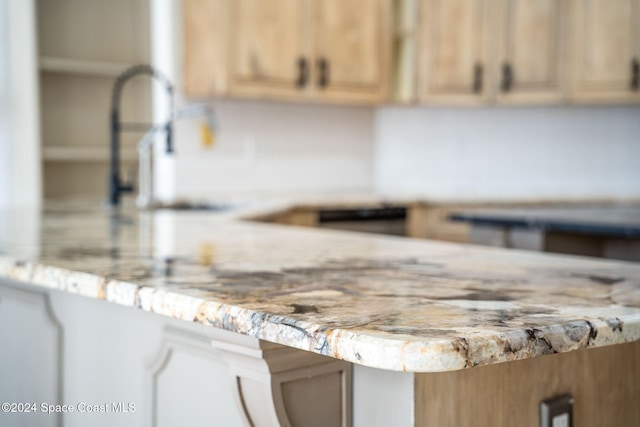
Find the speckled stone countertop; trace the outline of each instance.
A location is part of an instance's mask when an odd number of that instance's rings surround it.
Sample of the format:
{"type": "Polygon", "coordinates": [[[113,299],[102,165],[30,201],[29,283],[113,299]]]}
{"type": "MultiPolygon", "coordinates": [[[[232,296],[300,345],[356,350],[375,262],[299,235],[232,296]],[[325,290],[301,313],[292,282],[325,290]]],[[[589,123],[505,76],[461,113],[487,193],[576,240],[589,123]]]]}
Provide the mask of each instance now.
{"type": "MultiPolygon", "coordinates": [[[[259,206],[245,206],[227,213],[155,211],[151,212],[122,211],[118,214],[89,202],[47,204],[42,213],[16,210],[0,212],[0,276],[223,329],[368,366],[390,370],[421,372],[447,371],[580,349],[640,340],[640,264],[479,247],[364,234],[253,223],[240,220],[261,210],[259,206]]],[[[275,203],[264,209],[283,208],[283,203],[275,203]]]]}

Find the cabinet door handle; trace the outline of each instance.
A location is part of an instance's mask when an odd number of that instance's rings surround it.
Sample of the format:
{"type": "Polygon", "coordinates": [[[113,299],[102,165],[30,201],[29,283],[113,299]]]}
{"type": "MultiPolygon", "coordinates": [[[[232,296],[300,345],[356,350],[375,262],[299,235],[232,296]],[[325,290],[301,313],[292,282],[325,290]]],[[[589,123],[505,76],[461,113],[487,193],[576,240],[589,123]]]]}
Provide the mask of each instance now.
{"type": "Polygon", "coordinates": [[[473,75],[473,89],[474,93],[480,93],[482,92],[483,84],[483,65],[479,63],[478,63],[474,66],[473,75]]]}
{"type": "Polygon", "coordinates": [[[324,88],[328,86],[329,82],[329,61],[325,58],[321,58],[317,61],[318,73],[319,73],[318,77],[318,81],[317,83],[319,87],[324,88]]]}
{"type": "Polygon", "coordinates": [[[508,63],[504,63],[502,67],[502,75],[501,90],[504,92],[508,92],[511,90],[513,82],[513,71],[511,65],[508,63]]]}
{"type": "Polygon", "coordinates": [[[303,57],[300,57],[297,62],[298,70],[298,77],[295,84],[298,88],[302,88],[307,85],[308,79],[308,73],[309,73],[307,60],[303,57]]]}
{"type": "Polygon", "coordinates": [[[640,89],[640,60],[639,62],[637,58],[634,58],[631,62],[631,83],[630,85],[631,89],[636,91],[640,89]]]}

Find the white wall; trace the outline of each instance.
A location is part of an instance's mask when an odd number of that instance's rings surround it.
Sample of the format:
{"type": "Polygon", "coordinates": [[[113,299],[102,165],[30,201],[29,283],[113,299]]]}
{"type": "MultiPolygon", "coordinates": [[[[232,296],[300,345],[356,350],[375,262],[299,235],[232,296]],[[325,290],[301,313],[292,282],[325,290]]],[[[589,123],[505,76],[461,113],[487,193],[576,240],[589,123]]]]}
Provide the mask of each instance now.
{"type": "Polygon", "coordinates": [[[34,0],[0,0],[0,206],[16,206],[38,204],[40,200],[40,130],[37,68],[35,11],[34,0]]]}
{"type": "Polygon", "coordinates": [[[422,195],[437,198],[480,199],[535,198],[640,198],[640,107],[530,107],[468,108],[387,107],[376,112],[375,185],[379,191],[422,195]]]}
{"type": "Polygon", "coordinates": [[[203,197],[210,193],[230,192],[236,194],[249,193],[258,191],[262,193],[348,191],[370,191],[373,180],[373,131],[374,110],[369,108],[301,105],[253,101],[227,100],[214,103],[220,127],[214,149],[201,148],[197,119],[177,126],[179,137],[176,146],[176,178],[177,194],[203,197]]]}

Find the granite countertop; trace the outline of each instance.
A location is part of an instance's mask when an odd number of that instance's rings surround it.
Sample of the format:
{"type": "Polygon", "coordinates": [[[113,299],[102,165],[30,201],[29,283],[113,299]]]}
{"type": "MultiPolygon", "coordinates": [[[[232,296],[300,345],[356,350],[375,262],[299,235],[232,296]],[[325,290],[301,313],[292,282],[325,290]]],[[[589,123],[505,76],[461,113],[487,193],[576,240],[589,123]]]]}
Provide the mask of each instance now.
{"type": "Polygon", "coordinates": [[[640,237],[640,205],[582,206],[572,206],[545,208],[489,209],[465,212],[457,212],[450,216],[452,220],[468,222],[479,225],[536,229],[552,231],[634,238],[640,237]]]}
{"type": "Polygon", "coordinates": [[[348,232],[301,228],[249,222],[241,218],[286,206],[286,202],[246,204],[235,211],[217,213],[125,210],[117,213],[88,202],[47,204],[42,212],[18,210],[0,212],[0,276],[193,322],[216,327],[359,364],[389,370],[420,372],[448,371],[580,349],[640,340],[640,264],[626,263],[348,232]]]}

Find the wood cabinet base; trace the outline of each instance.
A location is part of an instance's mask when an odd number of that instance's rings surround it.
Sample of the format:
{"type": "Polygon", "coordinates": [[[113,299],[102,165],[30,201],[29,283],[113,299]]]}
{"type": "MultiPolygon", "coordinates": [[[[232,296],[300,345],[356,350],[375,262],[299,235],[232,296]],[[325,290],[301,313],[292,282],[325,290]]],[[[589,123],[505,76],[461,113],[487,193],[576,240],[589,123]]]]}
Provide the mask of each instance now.
{"type": "Polygon", "coordinates": [[[539,405],[542,400],[562,394],[571,394],[575,400],[573,411],[573,425],[584,427],[623,427],[640,425],[640,342],[546,356],[525,360],[445,373],[419,374],[415,375],[416,415],[415,421],[417,426],[481,426],[504,427],[508,426],[539,427],[539,405]]]}

